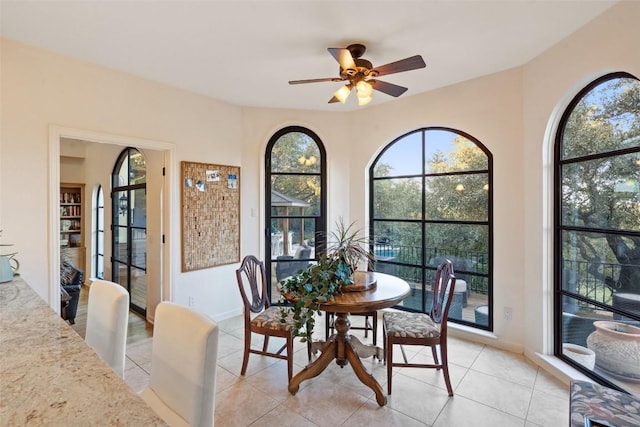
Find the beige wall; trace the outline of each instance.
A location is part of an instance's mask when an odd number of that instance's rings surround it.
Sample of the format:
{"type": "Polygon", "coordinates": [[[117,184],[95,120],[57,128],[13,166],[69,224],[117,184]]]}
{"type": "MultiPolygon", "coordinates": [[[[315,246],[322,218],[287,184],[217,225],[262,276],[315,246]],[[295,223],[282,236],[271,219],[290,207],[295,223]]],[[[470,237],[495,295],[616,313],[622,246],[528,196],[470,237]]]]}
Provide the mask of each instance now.
{"type": "MultiPolygon", "coordinates": [[[[1,108],[0,185],[0,228],[4,229],[2,242],[14,242],[19,253],[22,275],[38,293],[55,307],[50,295],[48,270],[51,257],[48,240],[49,214],[49,133],[52,126],[91,131],[102,134],[174,144],[176,156],[169,172],[172,180],[177,180],[180,160],[185,160],[237,165],[241,165],[242,157],[241,139],[242,129],[241,109],[215,100],[55,54],[1,38],[1,108]]],[[[196,306],[218,317],[239,312],[240,306],[232,266],[185,274],[180,273],[179,184],[174,181],[172,199],[168,201],[176,214],[171,220],[171,235],[166,237],[174,255],[162,261],[172,263],[174,275],[168,279],[174,291],[173,300],[186,305],[190,294],[195,297],[196,306]]]]}
{"type": "Polygon", "coordinates": [[[626,1],[615,6],[593,21],[523,67],[523,117],[524,149],[521,155],[523,159],[524,183],[522,191],[526,195],[522,212],[525,225],[523,247],[525,261],[522,266],[524,277],[524,292],[520,297],[527,302],[525,307],[523,344],[527,355],[535,359],[535,352],[552,352],[551,341],[551,302],[553,288],[552,275],[552,203],[553,189],[552,162],[553,139],[560,116],[570,101],[584,86],[598,77],[614,71],[626,71],[640,78],[640,2],[626,1]]]}
{"type": "MultiPolygon", "coordinates": [[[[495,344],[534,356],[538,352],[547,351],[551,284],[548,244],[551,223],[548,205],[550,148],[549,141],[557,115],[579,88],[592,79],[609,71],[624,70],[640,76],[640,26],[636,25],[640,12],[640,2],[623,2],[531,62],[517,68],[414,96],[408,93],[396,101],[347,114],[236,107],[9,41],[2,40],[2,145],[0,149],[0,227],[6,229],[2,240],[17,242],[25,278],[41,295],[46,296],[47,234],[47,132],[50,124],[175,143],[177,168],[180,159],[241,165],[242,207],[242,255],[255,252],[263,256],[262,209],[264,201],[263,156],[266,143],[273,132],[287,125],[304,125],[318,134],[327,147],[329,179],[329,225],[340,217],[366,225],[367,167],[383,146],[404,133],[426,126],[445,126],[465,131],[481,141],[494,155],[494,262],[495,344]],[[34,197],[24,198],[24,183],[32,183],[34,197]],[[513,308],[513,320],[503,321],[504,306],[513,308]]],[[[179,218],[172,218],[172,263],[175,273],[171,280],[175,301],[186,305],[189,294],[196,297],[196,306],[220,319],[240,312],[233,265],[183,274],[180,270],[179,218]]],[[[169,202],[179,207],[179,190],[169,202]]],[[[172,183],[179,189],[176,173],[172,183]]]]}
{"type": "MultiPolygon", "coordinates": [[[[254,155],[262,155],[267,141],[274,131],[290,123],[304,124],[319,135],[327,149],[330,225],[341,215],[349,222],[355,221],[363,228],[367,226],[368,167],[383,147],[406,132],[426,126],[445,126],[464,131],[479,139],[494,155],[494,195],[495,241],[494,305],[499,314],[505,306],[513,308],[513,320],[504,323],[498,315],[495,324],[495,333],[502,346],[521,351],[524,309],[521,297],[523,290],[523,246],[515,243],[523,241],[522,188],[522,88],[521,69],[516,69],[496,74],[417,96],[403,98],[379,107],[366,109],[348,115],[275,110],[245,110],[245,149],[254,155]]],[[[251,179],[258,184],[259,176],[256,170],[251,179]]]]}

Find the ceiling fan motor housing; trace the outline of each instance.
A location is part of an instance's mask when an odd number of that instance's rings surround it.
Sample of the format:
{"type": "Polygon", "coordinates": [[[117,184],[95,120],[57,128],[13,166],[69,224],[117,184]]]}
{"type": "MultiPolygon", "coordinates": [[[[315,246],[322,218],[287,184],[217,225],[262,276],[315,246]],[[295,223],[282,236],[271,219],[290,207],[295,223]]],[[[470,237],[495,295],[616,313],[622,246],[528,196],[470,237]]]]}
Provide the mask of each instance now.
{"type": "Polygon", "coordinates": [[[378,74],[372,70],[373,67],[371,62],[365,59],[359,58],[355,58],[354,62],[356,66],[356,69],[344,69],[340,68],[340,75],[345,78],[352,77],[356,76],[357,74],[361,74],[365,77],[374,77],[378,74]]]}
{"type": "Polygon", "coordinates": [[[355,59],[359,58],[363,55],[366,50],[366,46],[362,44],[351,44],[346,47],[346,48],[351,54],[352,58],[355,59]]]}

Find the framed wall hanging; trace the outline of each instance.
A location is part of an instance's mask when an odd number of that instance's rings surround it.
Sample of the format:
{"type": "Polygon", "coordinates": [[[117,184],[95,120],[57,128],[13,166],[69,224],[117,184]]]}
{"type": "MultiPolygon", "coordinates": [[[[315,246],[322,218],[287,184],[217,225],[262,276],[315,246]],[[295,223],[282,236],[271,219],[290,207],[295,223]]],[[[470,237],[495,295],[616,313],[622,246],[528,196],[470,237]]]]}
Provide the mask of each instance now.
{"type": "Polygon", "coordinates": [[[186,272],[239,262],[240,258],[240,168],[236,166],[221,165],[182,161],[181,166],[182,189],[181,209],[182,237],[181,241],[182,253],[182,272],[186,272]]]}

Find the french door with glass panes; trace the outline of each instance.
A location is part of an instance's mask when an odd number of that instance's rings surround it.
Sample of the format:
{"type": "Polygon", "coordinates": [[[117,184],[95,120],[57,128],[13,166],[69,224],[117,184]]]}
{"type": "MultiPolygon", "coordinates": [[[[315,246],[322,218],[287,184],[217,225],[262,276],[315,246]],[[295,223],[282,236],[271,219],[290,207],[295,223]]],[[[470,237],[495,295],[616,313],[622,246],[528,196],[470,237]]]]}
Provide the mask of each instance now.
{"type": "Polygon", "coordinates": [[[146,316],[147,284],[146,258],[147,254],[146,231],[146,167],[143,155],[134,148],[127,148],[121,154],[114,170],[112,188],[112,280],[126,288],[130,295],[130,305],[131,309],[146,316]]]}

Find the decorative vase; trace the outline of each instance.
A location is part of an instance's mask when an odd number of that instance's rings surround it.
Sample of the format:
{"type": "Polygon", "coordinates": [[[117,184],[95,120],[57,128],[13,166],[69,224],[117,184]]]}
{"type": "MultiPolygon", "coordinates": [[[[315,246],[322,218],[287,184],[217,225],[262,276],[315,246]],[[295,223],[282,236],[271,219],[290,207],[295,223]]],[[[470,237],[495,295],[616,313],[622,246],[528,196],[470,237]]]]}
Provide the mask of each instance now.
{"type": "Polygon", "coordinates": [[[593,350],[596,356],[596,366],[610,373],[627,379],[640,380],[640,327],[633,326],[623,323],[608,321],[595,321],[593,324],[596,329],[587,339],[587,345],[589,349],[593,350]]]}
{"type": "Polygon", "coordinates": [[[571,359],[585,367],[590,370],[593,370],[596,360],[596,355],[594,351],[588,348],[578,345],[570,343],[562,343],[562,351],[565,356],[571,359]]]}
{"type": "Polygon", "coordinates": [[[9,255],[4,255],[0,256],[0,283],[9,282],[13,280],[14,275],[17,275],[19,267],[19,262],[12,256],[16,254],[9,255]]]}

